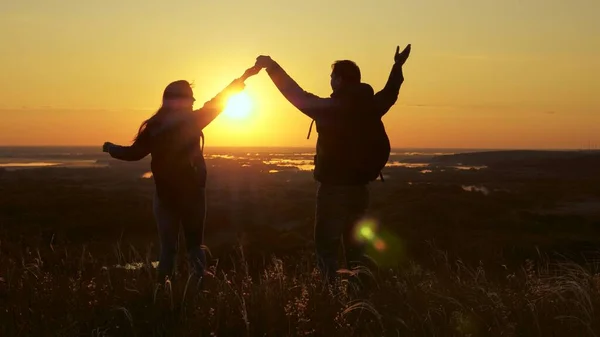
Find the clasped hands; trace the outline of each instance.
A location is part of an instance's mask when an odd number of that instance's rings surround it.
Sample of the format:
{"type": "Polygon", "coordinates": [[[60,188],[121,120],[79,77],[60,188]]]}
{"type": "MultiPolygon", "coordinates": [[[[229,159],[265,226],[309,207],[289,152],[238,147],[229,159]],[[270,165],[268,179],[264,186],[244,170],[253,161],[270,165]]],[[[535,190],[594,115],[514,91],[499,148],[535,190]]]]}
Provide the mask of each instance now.
{"type": "MultiPolygon", "coordinates": [[[[247,69],[241,77],[234,81],[235,84],[234,89],[235,93],[240,92],[244,89],[245,85],[245,80],[257,74],[264,68],[268,68],[276,63],[274,62],[271,57],[266,55],[259,55],[256,60],[255,65],[247,69]]],[[[394,62],[402,66],[406,63],[411,51],[411,44],[408,44],[401,53],[398,45],[394,54],[394,62]]]]}

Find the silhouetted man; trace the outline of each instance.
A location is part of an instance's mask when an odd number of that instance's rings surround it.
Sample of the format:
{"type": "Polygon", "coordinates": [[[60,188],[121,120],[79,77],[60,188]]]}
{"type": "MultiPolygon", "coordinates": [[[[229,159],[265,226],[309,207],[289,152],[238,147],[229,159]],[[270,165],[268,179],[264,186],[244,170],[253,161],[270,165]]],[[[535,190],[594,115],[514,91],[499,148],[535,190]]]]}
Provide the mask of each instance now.
{"type": "Polygon", "coordinates": [[[376,180],[389,157],[390,144],[381,119],[396,102],[401,85],[404,80],[402,68],[410,53],[411,45],[407,46],[400,54],[398,46],[394,57],[395,63],[384,89],[375,94],[371,86],[361,82],[360,68],[354,62],[347,60],[337,61],[332,65],[331,80],[332,93],[329,98],[322,98],[305,91],[286,73],[280,65],[268,56],[258,56],[256,63],[257,67],[265,68],[274,83],[287,100],[316,123],[318,135],[315,160],[314,178],[319,182],[316,205],[315,242],[319,268],[327,280],[332,281],[338,268],[337,253],[342,236],[343,238],[348,268],[353,268],[364,261],[364,244],[355,238],[356,226],[365,215],[369,203],[368,183],[376,180]]]}

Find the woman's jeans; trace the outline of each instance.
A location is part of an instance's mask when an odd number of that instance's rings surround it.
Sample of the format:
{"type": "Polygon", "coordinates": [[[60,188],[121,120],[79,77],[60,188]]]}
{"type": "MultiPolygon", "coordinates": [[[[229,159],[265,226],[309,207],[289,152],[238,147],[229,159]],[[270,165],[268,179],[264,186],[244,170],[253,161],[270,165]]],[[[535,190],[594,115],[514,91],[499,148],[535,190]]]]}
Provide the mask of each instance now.
{"type": "Polygon", "coordinates": [[[163,282],[166,276],[172,276],[176,262],[176,258],[178,243],[178,236],[180,228],[183,228],[190,265],[193,273],[200,278],[203,276],[206,263],[206,255],[202,248],[203,242],[204,228],[206,209],[205,191],[203,188],[200,193],[196,193],[190,202],[186,202],[187,206],[177,207],[169,207],[155,195],[153,205],[155,217],[157,224],[160,241],[160,253],[158,269],[158,276],[160,281],[163,282]]]}

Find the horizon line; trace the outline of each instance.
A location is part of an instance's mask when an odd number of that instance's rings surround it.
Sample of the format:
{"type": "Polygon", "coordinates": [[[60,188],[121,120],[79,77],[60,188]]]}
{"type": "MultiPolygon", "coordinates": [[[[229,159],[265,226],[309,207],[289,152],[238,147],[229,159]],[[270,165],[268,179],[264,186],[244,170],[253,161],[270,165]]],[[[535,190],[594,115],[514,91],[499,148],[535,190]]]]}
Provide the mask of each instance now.
{"type": "MultiPolygon", "coordinates": [[[[505,147],[427,147],[392,147],[391,150],[497,150],[510,151],[521,150],[528,151],[526,150],[545,151],[597,151],[597,149],[581,148],[545,148],[523,147],[503,148],[505,147]]],[[[81,148],[102,147],[96,144],[94,145],[6,145],[0,144],[0,148],[47,148],[63,148],[67,147],[76,148],[81,148]]],[[[206,149],[215,148],[277,148],[300,149],[315,149],[315,146],[268,146],[262,145],[258,146],[244,145],[237,146],[233,145],[221,145],[217,146],[212,146],[206,149]]]]}

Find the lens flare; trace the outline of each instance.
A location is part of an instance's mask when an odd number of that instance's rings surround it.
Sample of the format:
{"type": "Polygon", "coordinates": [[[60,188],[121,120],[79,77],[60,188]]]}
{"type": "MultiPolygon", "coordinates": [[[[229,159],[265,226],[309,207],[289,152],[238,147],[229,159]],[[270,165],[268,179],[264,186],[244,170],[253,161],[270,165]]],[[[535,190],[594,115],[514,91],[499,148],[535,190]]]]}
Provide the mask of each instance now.
{"type": "Polygon", "coordinates": [[[372,228],[368,227],[363,227],[360,229],[360,233],[362,237],[370,241],[375,237],[375,233],[373,232],[372,228]]]}
{"type": "Polygon", "coordinates": [[[384,240],[380,236],[377,232],[377,222],[372,219],[365,219],[357,224],[356,229],[356,235],[355,239],[360,242],[364,242],[368,245],[375,248],[377,251],[381,251],[385,250],[387,246],[384,240]]]}
{"type": "Polygon", "coordinates": [[[370,242],[375,239],[376,235],[376,230],[377,226],[375,221],[370,219],[366,219],[361,221],[356,225],[355,230],[355,240],[359,242],[366,242],[364,241],[370,242]]]}
{"type": "Polygon", "coordinates": [[[378,238],[374,243],[374,248],[381,252],[382,251],[383,251],[387,248],[385,243],[382,239],[378,238]]]}
{"type": "Polygon", "coordinates": [[[407,261],[406,247],[402,239],[393,233],[383,230],[379,230],[379,224],[374,218],[369,219],[365,219],[357,223],[354,229],[354,239],[359,242],[365,245],[365,250],[366,254],[375,260],[380,266],[393,266],[407,261]]]}
{"type": "Polygon", "coordinates": [[[402,239],[395,233],[383,230],[377,232],[375,240],[366,247],[366,251],[367,255],[374,259],[381,267],[393,266],[397,266],[408,261],[408,257],[406,249],[406,245],[402,239]]]}

